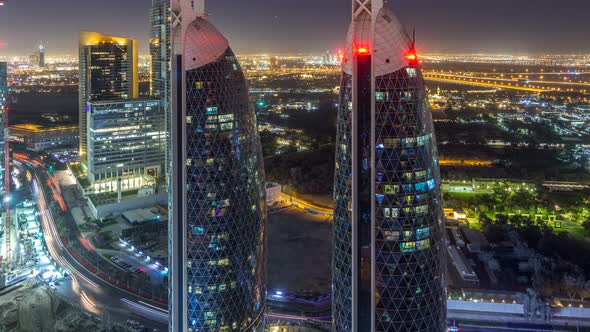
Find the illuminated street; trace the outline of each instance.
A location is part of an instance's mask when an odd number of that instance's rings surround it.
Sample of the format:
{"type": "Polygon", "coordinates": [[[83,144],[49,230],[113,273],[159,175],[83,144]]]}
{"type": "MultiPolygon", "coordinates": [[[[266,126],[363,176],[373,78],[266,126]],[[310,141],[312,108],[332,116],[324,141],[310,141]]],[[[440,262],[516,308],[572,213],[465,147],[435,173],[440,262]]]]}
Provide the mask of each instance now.
{"type": "MultiPolygon", "coordinates": [[[[54,218],[48,207],[48,202],[43,187],[38,185],[39,177],[32,165],[22,168],[31,170],[34,175],[32,187],[36,197],[48,250],[55,261],[67,271],[71,272],[71,279],[60,282],[56,289],[71,301],[77,303],[90,312],[100,315],[108,313],[113,320],[123,323],[130,317],[134,317],[147,327],[165,330],[168,314],[165,306],[142,298],[118,288],[103,280],[83,266],[68,252],[56,228],[54,218]]],[[[25,165],[26,161],[20,161],[21,165],[25,165]]]]}

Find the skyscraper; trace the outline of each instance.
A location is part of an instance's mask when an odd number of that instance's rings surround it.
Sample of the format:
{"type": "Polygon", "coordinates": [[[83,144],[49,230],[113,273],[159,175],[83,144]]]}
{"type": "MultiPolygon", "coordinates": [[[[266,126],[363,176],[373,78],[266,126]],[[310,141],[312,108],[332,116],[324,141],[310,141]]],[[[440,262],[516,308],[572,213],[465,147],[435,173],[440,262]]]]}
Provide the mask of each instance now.
{"type": "MultiPolygon", "coordinates": [[[[5,139],[6,122],[7,111],[6,109],[7,105],[7,95],[8,91],[7,78],[7,62],[0,62],[0,147],[1,151],[0,156],[0,206],[2,206],[2,202],[4,202],[5,186],[5,179],[6,173],[5,164],[6,160],[5,139]]],[[[1,210],[0,213],[1,216],[1,210]]]]}
{"type": "MultiPolygon", "coordinates": [[[[152,5],[150,13],[150,44],[151,66],[151,93],[152,97],[162,100],[162,110],[164,114],[165,128],[171,127],[170,118],[170,34],[171,21],[170,0],[152,0],[152,5]]],[[[164,148],[163,152],[170,150],[169,130],[167,128],[166,133],[164,148]]],[[[169,164],[169,160],[165,164],[165,174],[168,174],[167,168],[169,164]]]]}
{"type": "Polygon", "coordinates": [[[130,99],[137,98],[139,93],[138,82],[138,63],[137,40],[118,37],[109,36],[94,32],[82,31],[80,35],[79,46],[79,94],[80,150],[80,160],[85,163],[87,150],[87,101],[96,101],[130,99]]]}
{"type": "Polygon", "coordinates": [[[170,331],[178,332],[215,331],[261,331],[264,319],[265,297],[264,256],[264,237],[266,212],[261,151],[254,111],[249,103],[248,90],[243,72],[227,41],[208,20],[205,14],[203,0],[172,0],[172,103],[170,201],[169,249],[170,283],[170,331]]]}
{"type": "MultiPolygon", "coordinates": [[[[0,209],[0,229],[5,234],[10,234],[10,218],[9,205],[5,204],[6,191],[10,189],[7,187],[9,176],[9,149],[5,138],[8,114],[7,105],[8,84],[7,77],[7,62],[0,62],[0,151],[0,207],[6,207],[6,214],[3,213],[5,209],[0,209]]],[[[3,243],[3,247],[0,247],[0,266],[2,265],[4,260],[9,261],[11,248],[10,237],[5,235],[4,240],[0,234],[0,243],[3,243]]]]}
{"type": "Polygon", "coordinates": [[[45,67],[45,47],[42,42],[41,42],[38,49],[39,59],[38,66],[41,68],[45,67]]]}
{"type": "Polygon", "coordinates": [[[151,27],[150,32],[151,77],[151,95],[157,98],[161,98],[168,99],[169,93],[169,80],[170,70],[169,66],[170,56],[170,0],[152,0],[152,5],[150,13],[150,23],[151,27]]]}
{"type": "Polygon", "coordinates": [[[413,42],[392,12],[383,7],[383,0],[353,0],[353,19],[348,33],[346,54],[343,62],[336,148],[336,168],[334,202],[333,267],[333,315],[335,331],[383,331],[432,332],[445,330],[446,302],[444,275],[444,237],[441,213],[439,168],[433,126],[423,80],[413,42]]]}

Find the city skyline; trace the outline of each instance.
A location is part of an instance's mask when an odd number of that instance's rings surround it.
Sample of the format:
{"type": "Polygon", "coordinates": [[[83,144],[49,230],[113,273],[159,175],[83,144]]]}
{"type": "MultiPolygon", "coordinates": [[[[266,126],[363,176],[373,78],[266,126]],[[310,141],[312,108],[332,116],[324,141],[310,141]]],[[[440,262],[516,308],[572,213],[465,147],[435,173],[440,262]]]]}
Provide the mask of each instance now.
{"type": "Polygon", "coordinates": [[[590,36],[585,15],[590,5],[579,0],[495,1],[441,0],[274,0],[0,0],[0,191],[0,312],[0,330],[114,332],[453,332],[569,330],[590,330],[590,48],[585,42],[590,36]],[[6,56],[12,49],[21,56],[6,56]]]}
{"type": "MultiPolygon", "coordinates": [[[[535,54],[544,53],[557,54],[590,52],[590,47],[578,42],[590,39],[590,30],[583,15],[590,5],[579,0],[564,0],[557,9],[550,0],[536,1],[534,8],[523,1],[514,3],[507,0],[493,2],[475,3],[465,0],[456,0],[451,3],[429,0],[420,0],[411,2],[388,2],[397,8],[403,24],[409,29],[416,29],[420,53],[494,53],[535,54]]],[[[0,8],[0,56],[28,55],[33,52],[40,41],[45,41],[48,55],[75,55],[76,30],[92,30],[139,39],[140,55],[148,54],[149,23],[144,19],[150,9],[151,0],[130,0],[123,3],[111,0],[79,6],[77,1],[68,0],[36,3],[12,0],[0,8]],[[40,30],[23,24],[19,17],[28,17],[46,28],[40,30]],[[68,20],[54,21],[55,16],[67,16],[68,20]],[[87,12],[93,12],[92,18],[87,16],[87,12]]],[[[345,40],[338,33],[346,28],[349,11],[341,0],[325,0],[320,3],[310,0],[304,0],[297,3],[273,3],[266,0],[257,0],[244,4],[229,0],[214,2],[210,6],[208,14],[215,19],[235,46],[236,54],[265,53],[307,53],[330,49],[343,48],[345,40]],[[314,37],[309,39],[311,30],[314,37]]]]}

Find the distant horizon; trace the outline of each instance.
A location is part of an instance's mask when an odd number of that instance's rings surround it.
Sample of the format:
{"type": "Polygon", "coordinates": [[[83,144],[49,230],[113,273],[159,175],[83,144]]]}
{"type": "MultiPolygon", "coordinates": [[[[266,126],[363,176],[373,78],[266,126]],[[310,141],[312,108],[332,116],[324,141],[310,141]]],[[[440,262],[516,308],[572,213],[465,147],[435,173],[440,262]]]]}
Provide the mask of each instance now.
{"type": "MultiPolygon", "coordinates": [[[[441,53],[466,54],[507,54],[524,55],[547,54],[590,54],[590,45],[584,41],[590,40],[590,23],[585,16],[590,8],[590,3],[579,0],[562,0],[557,7],[553,0],[538,0],[532,5],[528,1],[500,0],[489,2],[466,0],[443,1],[429,0],[389,1],[387,7],[393,11],[408,31],[416,30],[418,49],[426,54],[441,53]]],[[[300,0],[296,2],[271,1],[267,0],[233,1],[229,0],[213,1],[209,0],[206,5],[209,18],[229,40],[234,50],[241,54],[264,53],[314,53],[318,50],[343,48],[350,19],[350,0],[300,0]]],[[[53,49],[57,55],[77,54],[77,37],[80,30],[89,30],[138,39],[141,54],[148,53],[150,0],[103,0],[99,2],[72,0],[54,0],[50,1],[11,1],[0,7],[0,56],[28,55],[33,52],[41,39],[46,43],[49,55],[53,49]]]]}
{"type": "MultiPolygon", "coordinates": [[[[419,53],[423,56],[463,56],[504,56],[527,57],[561,56],[571,56],[575,57],[586,56],[590,57],[590,51],[586,52],[568,53],[541,52],[535,53],[520,53],[498,52],[450,52],[435,51],[431,52],[419,53]]],[[[280,52],[262,51],[257,53],[249,52],[240,52],[239,50],[235,52],[237,56],[262,56],[266,55],[281,56],[320,56],[324,54],[328,51],[337,51],[338,49],[329,50],[324,50],[305,52],[280,52]]],[[[46,49],[45,56],[47,60],[53,60],[66,57],[74,59],[78,57],[78,55],[74,53],[68,54],[51,54],[49,50],[46,49]]],[[[33,52],[29,54],[4,54],[0,53],[0,59],[13,58],[25,58],[31,55],[33,52]]],[[[139,54],[139,58],[149,58],[150,54],[147,52],[143,52],[139,54]]]]}

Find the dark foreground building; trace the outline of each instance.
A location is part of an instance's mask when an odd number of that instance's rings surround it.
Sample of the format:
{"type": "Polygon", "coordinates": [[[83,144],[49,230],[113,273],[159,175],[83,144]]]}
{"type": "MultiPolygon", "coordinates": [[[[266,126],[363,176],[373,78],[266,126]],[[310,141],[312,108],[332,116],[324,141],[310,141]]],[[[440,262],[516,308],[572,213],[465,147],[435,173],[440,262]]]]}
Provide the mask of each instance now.
{"type": "Polygon", "coordinates": [[[261,331],[264,319],[265,297],[264,266],[264,227],[266,212],[261,151],[254,112],[249,103],[246,81],[241,68],[227,41],[206,18],[203,0],[174,0],[172,4],[172,83],[170,207],[170,331],[178,332],[217,331],[261,331]]]}
{"type": "Polygon", "coordinates": [[[333,317],[336,331],[374,331],[441,332],[446,330],[446,301],[444,274],[444,237],[441,212],[439,168],[433,126],[424,85],[413,43],[393,13],[383,7],[383,0],[353,0],[353,20],[348,35],[347,50],[343,65],[336,151],[333,278],[333,317]]]}

